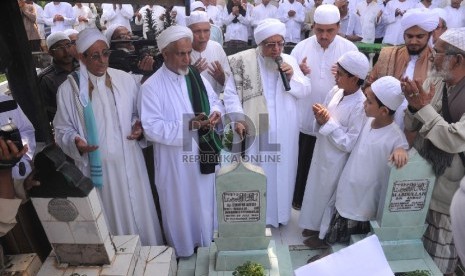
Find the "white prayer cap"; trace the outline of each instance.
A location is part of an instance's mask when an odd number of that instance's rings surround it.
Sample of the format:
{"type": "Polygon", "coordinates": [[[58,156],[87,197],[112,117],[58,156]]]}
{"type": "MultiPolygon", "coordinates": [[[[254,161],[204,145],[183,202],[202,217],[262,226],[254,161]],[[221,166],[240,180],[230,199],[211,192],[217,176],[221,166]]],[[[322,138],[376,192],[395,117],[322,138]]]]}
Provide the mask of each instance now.
{"type": "Polygon", "coordinates": [[[46,40],[46,44],[49,49],[56,43],[62,40],[66,40],[70,41],[69,37],[63,32],[59,31],[57,32],[55,32],[49,35],[46,40]]]}
{"type": "Polygon", "coordinates": [[[348,72],[360,79],[364,80],[368,73],[370,65],[368,60],[366,56],[362,53],[358,51],[349,51],[339,58],[337,62],[343,68],[348,72]]]}
{"type": "Polygon", "coordinates": [[[203,8],[205,12],[206,8],[205,5],[200,1],[196,1],[192,3],[190,8],[191,12],[195,11],[196,9],[203,8]]]}
{"type": "Polygon", "coordinates": [[[371,84],[371,89],[378,99],[387,107],[391,110],[396,111],[399,106],[401,105],[404,100],[404,97],[402,93],[400,81],[392,76],[386,76],[380,78],[371,84]]]}
{"type": "Polygon", "coordinates": [[[286,28],[285,24],[280,21],[280,20],[272,18],[268,18],[259,22],[258,26],[255,28],[254,33],[254,37],[257,44],[259,44],[266,39],[274,35],[280,35],[284,38],[286,34],[286,28]]]}
{"type": "Polygon", "coordinates": [[[338,23],[340,20],[340,14],[339,10],[335,5],[331,4],[324,4],[317,7],[314,14],[314,22],[318,24],[322,24],[326,25],[338,23]]]}
{"type": "Polygon", "coordinates": [[[447,15],[446,11],[442,8],[433,8],[435,9],[430,10],[434,13],[438,15],[440,19],[446,20],[447,16],[447,15]]]}
{"type": "Polygon", "coordinates": [[[414,26],[418,26],[419,27],[427,32],[431,32],[436,29],[439,23],[439,18],[438,14],[431,11],[425,8],[415,8],[413,9],[409,9],[403,16],[401,20],[402,33],[408,29],[414,26]]]}
{"type": "Polygon", "coordinates": [[[445,31],[439,38],[440,39],[453,46],[463,51],[465,51],[465,27],[460,27],[462,28],[452,28],[445,31]]]}
{"type": "Polygon", "coordinates": [[[120,27],[125,27],[124,25],[120,24],[114,24],[107,28],[107,30],[105,32],[105,36],[107,40],[108,43],[111,43],[112,37],[116,29],[120,27]]]}
{"type": "Polygon", "coordinates": [[[174,25],[169,27],[162,32],[160,34],[157,38],[157,45],[159,49],[160,52],[167,46],[171,43],[181,39],[184,38],[189,38],[192,43],[193,39],[193,34],[191,30],[187,27],[179,25],[174,25]]]}
{"type": "Polygon", "coordinates": [[[186,25],[189,26],[193,24],[200,23],[210,23],[208,14],[204,11],[193,11],[190,16],[186,17],[186,25]]]}
{"type": "Polygon", "coordinates": [[[77,30],[73,29],[66,29],[64,32],[68,37],[73,34],[78,34],[79,32],[77,30]]]}
{"type": "Polygon", "coordinates": [[[106,38],[101,32],[101,31],[96,28],[87,28],[83,30],[78,34],[78,38],[76,42],[76,46],[78,53],[83,53],[96,42],[99,40],[104,41],[109,47],[109,43],[108,43],[106,38]]]}

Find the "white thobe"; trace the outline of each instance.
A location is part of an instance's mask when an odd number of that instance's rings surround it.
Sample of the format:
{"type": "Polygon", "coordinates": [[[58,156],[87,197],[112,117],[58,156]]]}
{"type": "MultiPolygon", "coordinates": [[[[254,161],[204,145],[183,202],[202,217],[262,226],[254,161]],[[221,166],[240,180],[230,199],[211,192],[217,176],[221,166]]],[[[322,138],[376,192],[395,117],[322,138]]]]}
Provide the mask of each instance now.
{"type": "Polygon", "coordinates": [[[224,7],[223,14],[222,19],[223,17],[223,23],[226,27],[225,35],[225,42],[232,40],[238,40],[248,42],[248,27],[250,24],[250,10],[248,9],[246,10],[246,14],[244,17],[241,13],[237,18],[239,22],[235,23],[231,22],[236,18],[232,13],[228,13],[227,7],[224,7]]]}
{"type": "Polygon", "coordinates": [[[269,18],[276,18],[277,11],[277,7],[269,3],[268,5],[260,4],[254,7],[253,11],[251,15],[251,24],[253,28],[257,27],[257,26],[261,20],[269,18]]]}
{"type": "Polygon", "coordinates": [[[344,91],[335,86],[329,93],[326,99],[323,103],[327,108],[331,117],[328,122],[321,126],[315,121],[314,125],[315,129],[318,133],[303,200],[299,221],[299,226],[305,229],[320,231],[320,238],[324,237],[331,218],[331,210],[334,205],[334,197],[339,177],[350,154],[355,145],[366,119],[364,108],[365,97],[361,89],[350,95],[344,96],[344,91]]]}
{"type": "Polygon", "coordinates": [[[208,5],[206,8],[206,11],[209,17],[213,22],[213,24],[219,27],[222,27],[222,12],[220,8],[216,6],[212,5],[208,5]]]}
{"type": "Polygon", "coordinates": [[[59,31],[63,31],[67,29],[71,29],[75,22],[74,13],[71,4],[65,2],[61,2],[55,6],[54,2],[49,2],[51,3],[46,4],[44,8],[43,19],[45,23],[51,27],[51,33],[59,31]],[[64,16],[64,21],[57,21],[53,22],[53,17],[58,14],[64,16]]]}
{"type": "Polygon", "coordinates": [[[383,41],[384,44],[399,45],[404,43],[403,33],[402,31],[401,22],[402,16],[395,16],[396,9],[401,9],[399,10],[405,11],[414,7],[415,2],[410,0],[405,0],[402,2],[398,0],[390,0],[387,4],[383,12],[382,20],[386,25],[385,35],[383,41]]]}
{"type": "MultiPolygon", "coordinates": [[[[203,52],[199,52],[192,49],[191,58],[191,62],[194,63],[200,58],[205,58],[211,68],[211,63],[218,61],[221,65],[224,71],[225,75],[225,83],[227,78],[231,75],[231,71],[228,59],[224,50],[222,46],[218,43],[214,41],[209,40],[206,48],[203,52]]],[[[224,89],[224,85],[219,83],[208,73],[208,68],[200,73],[210,84],[218,96],[224,89]]]]}
{"type": "Polygon", "coordinates": [[[78,6],[74,6],[73,9],[75,15],[76,21],[74,28],[75,30],[80,31],[84,30],[86,28],[95,28],[95,17],[90,8],[86,6],[83,5],[80,9],[78,6]],[[86,22],[83,21],[81,22],[78,21],[79,16],[85,17],[88,21],[86,22]]]}
{"type": "Polygon", "coordinates": [[[286,32],[285,41],[288,42],[297,43],[301,41],[301,31],[305,17],[305,10],[303,6],[300,2],[296,1],[292,3],[287,0],[282,3],[280,3],[279,7],[276,14],[277,14],[278,19],[286,25],[286,32]],[[291,10],[295,11],[295,15],[289,18],[288,12],[291,10]]]}
{"type": "MultiPolygon", "coordinates": [[[[104,183],[103,188],[97,190],[101,200],[110,233],[114,235],[139,235],[143,245],[158,245],[163,243],[160,227],[144,159],[138,140],[128,140],[127,136],[131,134],[132,126],[137,118],[136,102],[137,98],[137,85],[130,74],[109,67],[107,71],[111,79],[113,90],[105,86],[105,77],[96,77],[89,73],[89,78],[94,87],[92,94],[92,107],[98,132],[99,148],[101,156],[104,183]]],[[[91,175],[88,154],[80,154],[75,144],[75,137],[85,138],[85,126],[81,125],[72,87],[70,81],[66,80],[59,88],[57,95],[57,111],[54,121],[56,141],[66,154],[73,158],[76,165],[87,176],[91,175]]]]}
{"type": "MultiPolygon", "coordinates": [[[[215,190],[215,174],[201,174],[199,163],[196,159],[199,155],[199,150],[193,141],[198,135],[197,131],[188,131],[188,121],[193,118],[193,110],[187,88],[185,77],[172,72],[164,65],[141,86],[140,103],[141,120],[146,138],[154,143],[155,182],[159,196],[163,221],[164,232],[169,245],[174,247],[178,257],[185,257],[193,255],[195,246],[205,247],[209,246],[213,238],[214,223],[216,219],[215,190]]],[[[203,78],[208,95],[210,106],[210,113],[217,111],[223,114],[224,108],[208,82],[203,78]]]]}
{"type": "Polygon", "coordinates": [[[298,106],[300,121],[300,131],[306,134],[315,136],[316,132],[313,130],[314,118],[315,118],[312,110],[312,104],[324,102],[327,94],[335,84],[335,78],[331,71],[331,67],[336,64],[337,60],[344,54],[349,51],[358,51],[357,47],[350,41],[337,35],[327,49],[323,49],[317,42],[316,36],[313,36],[304,40],[295,46],[291,54],[297,61],[300,64],[305,57],[307,58],[306,62],[312,72],[307,77],[311,78],[312,92],[309,97],[299,100],[298,106]]]}
{"type": "Polygon", "coordinates": [[[174,6],[172,10],[175,11],[176,11],[176,15],[175,19],[176,25],[185,26],[186,26],[186,19],[185,6],[174,6]]]}
{"type": "Polygon", "coordinates": [[[460,8],[456,9],[457,8],[452,8],[450,5],[444,8],[444,9],[447,15],[446,19],[447,27],[448,29],[455,28],[465,27],[465,8],[464,6],[460,6],[460,8]]]}
{"type": "Polygon", "coordinates": [[[164,25],[164,21],[160,20],[160,16],[164,14],[166,10],[162,6],[158,5],[152,5],[154,6],[146,5],[139,10],[139,13],[142,15],[140,20],[136,15],[135,20],[135,24],[138,25],[143,25],[143,37],[147,39],[146,32],[149,31],[149,26],[147,22],[147,10],[150,9],[152,13],[152,19],[155,24],[156,30],[158,31],[163,30],[164,25]]]}
{"type": "Polygon", "coordinates": [[[102,11],[101,22],[105,25],[107,29],[112,25],[120,24],[126,27],[130,31],[132,31],[130,24],[130,21],[134,15],[134,11],[131,4],[116,4],[116,9],[113,8],[113,4],[110,4],[102,4],[102,11]]]}
{"type": "Polygon", "coordinates": [[[44,11],[43,8],[35,3],[33,3],[34,7],[35,7],[37,16],[36,19],[36,24],[38,25],[39,35],[41,39],[45,39],[45,25],[44,27],[45,22],[43,16],[44,11]]]}
{"type": "Polygon", "coordinates": [[[369,4],[365,1],[358,3],[356,13],[358,10],[358,15],[353,15],[359,19],[362,31],[362,42],[367,43],[373,43],[376,37],[375,33],[376,25],[378,24],[377,20],[377,16],[380,10],[380,6],[374,1],[369,4]]]}
{"type": "MultiPolygon", "coordinates": [[[[285,225],[289,221],[297,168],[298,142],[299,133],[298,120],[298,114],[296,110],[297,99],[307,96],[311,91],[309,80],[301,72],[295,59],[288,55],[282,54],[283,60],[294,68],[294,74],[290,82],[291,91],[285,91],[279,73],[266,68],[262,56],[258,58],[261,79],[268,112],[269,128],[267,133],[248,139],[247,152],[250,161],[258,161],[253,163],[262,167],[267,178],[266,207],[266,224],[278,227],[280,223],[285,225]],[[270,161],[265,158],[279,156],[279,160],[270,161]],[[280,148],[272,148],[275,144],[280,148]]],[[[224,100],[227,113],[244,113],[237,92],[233,77],[229,78],[225,88],[224,100]]]]}
{"type": "Polygon", "coordinates": [[[391,168],[388,164],[388,158],[395,148],[401,148],[408,149],[408,144],[402,130],[394,123],[378,129],[374,129],[371,127],[374,118],[369,118],[366,123],[340,177],[336,194],[336,208],[342,217],[358,221],[367,221],[376,219],[376,217],[380,196],[384,194],[387,188],[391,168]]]}

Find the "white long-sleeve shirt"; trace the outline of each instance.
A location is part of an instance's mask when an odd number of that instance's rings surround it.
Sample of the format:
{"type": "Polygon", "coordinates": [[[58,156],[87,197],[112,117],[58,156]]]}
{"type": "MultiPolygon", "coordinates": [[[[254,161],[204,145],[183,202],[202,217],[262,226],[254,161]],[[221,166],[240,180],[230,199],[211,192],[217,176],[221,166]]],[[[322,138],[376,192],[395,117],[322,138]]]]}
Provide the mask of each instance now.
{"type": "Polygon", "coordinates": [[[102,10],[103,10],[102,14],[101,21],[107,28],[115,24],[120,24],[126,27],[130,31],[132,31],[130,24],[130,21],[135,13],[131,4],[116,4],[116,8],[114,9],[112,4],[106,4],[102,4],[102,10]]]}
{"type": "Polygon", "coordinates": [[[292,3],[289,2],[289,0],[287,0],[280,4],[277,13],[278,19],[286,25],[286,35],[285,40],[286,42],[297,43],[301,41],[301,31],[302,27],[305,17],[305,11],[303,5],[299,2],[295,1],[292,3]],[[291,10],[295,11],[295,15],[289,18],[288,12],[291,10]]]}
{"type": "Polygon", "coordinates": [[[61,2],[57,4],[51,2],[46,4],[44,9],[43,18],[44,22],[51,27],[51,33],[59,31],[63,31],[67,29],[72,29],[75,22],[74,12],[72,8],[71,4],[65,2],[61,2]],[[54,21],[54,16],[58,14],[64,16],[64,21],[54,21]]]}

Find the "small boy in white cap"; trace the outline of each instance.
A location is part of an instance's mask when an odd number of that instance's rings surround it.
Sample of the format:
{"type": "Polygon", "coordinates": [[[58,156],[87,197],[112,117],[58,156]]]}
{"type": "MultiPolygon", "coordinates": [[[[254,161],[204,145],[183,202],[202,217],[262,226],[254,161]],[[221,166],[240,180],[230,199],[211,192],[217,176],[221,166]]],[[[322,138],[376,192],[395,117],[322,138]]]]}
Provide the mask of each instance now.
{"type": "Polygon", "coordinates": [[[327,247],[323,240],[330,222],[334,208],[334,198],[339,178],[350,153],[354,147],[366,119],[364,108],[365,97],[361,88],[369,69],[369,62],[365,55],[357,51],[349,51],[340,57],[337,62],[336,85],[328,92],[325,101],[313,105],[313,112],[315,117],[314,130],[317,134],[317,139],[304,194],[299,222],[299,226],[305,229],[302,235],[310,237],[303,243],[312,248],[322,248],[327,247]]]}
{"type": "Polygon", "coordinates": [[[395,110],[402,104],[403,97],[399,80],[387,75],[379,79],[365,90],[366,97],[365,108],[366,115],[369,117],[343,170],[337,187],[336,198],[336,213],[333,217],[325,241],[329,243],[340,242],[348,242],[351,235],[368,233],[370,229],[369,221],[375,219],[380,198],[388,183],[391,168],[389,162],[393,163],[398,169],[407,163],[407,154],[408,144],[403,132],[394,121],[395,110]]]}

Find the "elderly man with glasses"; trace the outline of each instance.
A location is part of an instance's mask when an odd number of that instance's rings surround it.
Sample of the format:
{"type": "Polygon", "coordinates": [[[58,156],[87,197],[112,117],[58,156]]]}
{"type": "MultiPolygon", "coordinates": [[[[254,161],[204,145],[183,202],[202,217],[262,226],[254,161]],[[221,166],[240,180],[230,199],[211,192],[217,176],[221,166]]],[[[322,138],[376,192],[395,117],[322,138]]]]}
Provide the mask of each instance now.
{"type": "Polygon", "coordinates": [[[79,33],[76,43],[80,64],[80,70],[68,76],[67,80],[60,86],[57,96],[58,107],[54,121],[56,142],[68,156],[72,158],[84,174],[90,177],[100,196],[110,233],[114,235],[139,235],[143,245],[158,245],[162,243],[161,231],[144,160],[141,149],[142,139],[142,127],[137,114],[136,102],[138,87],[132,76],[124,71],[108,68],[110,51],[106,37],[96,28],[87,28],[79,33]]]}
{"type": "Polygon", "coordinates": [[[246,139],[246,147],[245,158],[262,167],[267,177],[267,198],[266,223],[275,227],[281,224],[287,224],[290,218],[297,162],[299,131],[299,123],[297,111],[297,99],[309,96],[311,89],[309,80],[305,77],[295,59],[289,55],[282,53],[285,43],[286,25],[276,19],[264,19],[257,27],[254,32],[254,38],[259,47],[240,52],[230,57],[230,65],[233,77],[228,78],[225,89],[224,101],[227,113],[243,114],[250,119],[246,129],[244,123],[236,122],[236,131],[243,138],[246,133],[251,136],[246,139]]]}
{"type": "MultiPolygon", "coordinates": [[[[405,97],[408,102],[408,108],[405,113],[405,126],[407,130],[414,131],[418,133],[413,145],[424,158],[431,164],[436,175],[436,180],[426,221],[428,226],[423,238],[425,248],[438,266],[442,273],[446,275],[454,275],[458,259],[452,236],[452,228],[457,226],[451,223],[450,209],[453,196],[459,187],[460,181],[465,174],[465,115],[465,28],[448,30],[439,37],[430,56],[433,65],[428,78],[423,84],[417,80],[404,79],[402,85],[405,97]]],[[[463,215],[463,210],[459,213],[456,208],[455,213],[463,215]]],[[[455,240],[463,245],[463,239],[455,240]]]]}
{"type": "Polygon", "coordinates": [[[39,73],[38,78],[39,90],[43,98],[49,121],[51,123],[55,115],[57,106],[56,101],[56,95],[58,88],[66,79],[68,75],[76,69],[78,65],[72,56],[71,51],[73,44],[67,35],[63,32],[55,32],[47,37],[46,41],[49,53],[52,57],[52,64],[39,73]]]}

